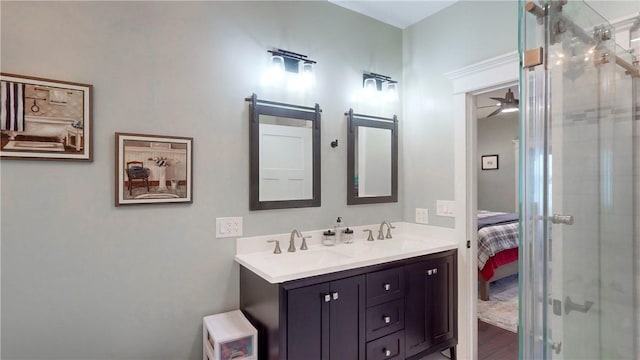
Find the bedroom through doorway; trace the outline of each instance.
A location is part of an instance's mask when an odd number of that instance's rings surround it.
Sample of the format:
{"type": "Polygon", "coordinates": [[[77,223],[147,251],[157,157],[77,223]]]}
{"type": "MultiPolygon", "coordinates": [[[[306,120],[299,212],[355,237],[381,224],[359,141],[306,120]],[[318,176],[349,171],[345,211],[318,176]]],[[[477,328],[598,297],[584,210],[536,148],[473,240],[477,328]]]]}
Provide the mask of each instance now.
{"type": "Polygon", "coordinates": [[[519,119],[518,105],[519,89],[517,82],[476,95],[476,166],[477,206],[475,214],[478,227],[477,245],[478,269],[478,293],[477,304],[478,326],[478,359],[518,359],[518,339],[517,334],[518,320],[518,203],[519,119]]]}

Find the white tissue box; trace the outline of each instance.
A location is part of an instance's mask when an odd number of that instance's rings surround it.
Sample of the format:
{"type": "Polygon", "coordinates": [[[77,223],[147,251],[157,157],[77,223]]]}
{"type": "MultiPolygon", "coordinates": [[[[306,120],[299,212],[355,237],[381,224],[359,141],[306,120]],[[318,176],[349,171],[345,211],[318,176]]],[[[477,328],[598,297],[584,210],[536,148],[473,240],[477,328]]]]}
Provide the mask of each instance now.
{"type": "Polygon", "coordinates": [[[239,309],[234,311],[208,316],[203,318],[203,360],[257,360],[257,331],[249,322],[239,309]]]}

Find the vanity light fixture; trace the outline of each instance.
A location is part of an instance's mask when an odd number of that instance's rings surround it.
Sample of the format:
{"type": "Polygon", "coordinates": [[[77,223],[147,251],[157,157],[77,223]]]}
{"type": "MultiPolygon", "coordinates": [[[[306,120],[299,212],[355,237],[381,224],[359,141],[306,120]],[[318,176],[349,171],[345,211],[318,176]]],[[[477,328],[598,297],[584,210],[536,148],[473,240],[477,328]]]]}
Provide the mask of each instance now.
{"type": "Polygon", "coordinates": [[[370,73],[365,72],[363,75],[363,85],[364,93],[369,97],[381,97],[388,101],[396,101],[398,98],[398,82],[388,76],[369,72],[370,73]]]}
{"type": "Polygon", "coordinates": [[[265,78],[266,82],[271,84],[279,82],[287,75],[289,87],[297,89],[307,88],[311,86],[315,81],[313,68],[316,61],[309,59],[307,55],[297,53],[282,49],[276,49],[272,50],[267,50],[271,55],[271,68],[266,71],[265,78]]]}
{"type": "Polygon", "coordinates": [[[281,49],[277,49],[275,50],[268,50],[268,52],[272,54],[272,60],[277,57],[282,59],[284,65],[284,69],[286,72],[299,73],[313,73],[313,64],[316,64],[316,61],[309,59],[307,55],[305,55],[281,49]]]}

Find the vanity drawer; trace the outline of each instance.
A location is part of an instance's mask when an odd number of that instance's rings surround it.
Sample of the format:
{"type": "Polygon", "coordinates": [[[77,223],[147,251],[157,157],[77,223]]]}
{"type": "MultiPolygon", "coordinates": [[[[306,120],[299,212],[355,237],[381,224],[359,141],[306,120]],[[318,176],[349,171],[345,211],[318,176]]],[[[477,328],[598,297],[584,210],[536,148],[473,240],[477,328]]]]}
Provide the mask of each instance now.
{"type": "Polygon", "coordinates": [[[402,267],[399,267],[367,274],[366,281],[367,305],[368,307],[404,297],[404,272],[402,267]]]}
{"type": "Polygon", "coordinates": [[[366,350],[366,360],[386,360],[391,359],[400,360],[405,358],[404,353],[404,331],[399,331],[374,341],[367,343],[366,350]]]}
{"type": "Polygon", "coordinates": [[[393,332],[404,329],[404,299],[400,299],[382,304],[366,309],[366,337],[367,341],[382,337],[393,332]]]}

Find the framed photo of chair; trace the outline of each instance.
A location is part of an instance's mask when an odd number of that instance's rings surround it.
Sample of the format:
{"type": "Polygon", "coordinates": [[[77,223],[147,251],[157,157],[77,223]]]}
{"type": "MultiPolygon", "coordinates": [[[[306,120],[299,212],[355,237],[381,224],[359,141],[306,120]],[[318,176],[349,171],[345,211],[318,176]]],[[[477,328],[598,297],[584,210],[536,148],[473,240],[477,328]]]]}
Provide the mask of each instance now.
{"type": "Polygon", "coordinates": [[[115,206],[128,205],[179,203],[192,203],[193,199],[192,178],[192,171],[193,158],[192,154],[193,138],[169,136],[122,133],[115,133],[116,156],[115,167],[115,206]]]}

